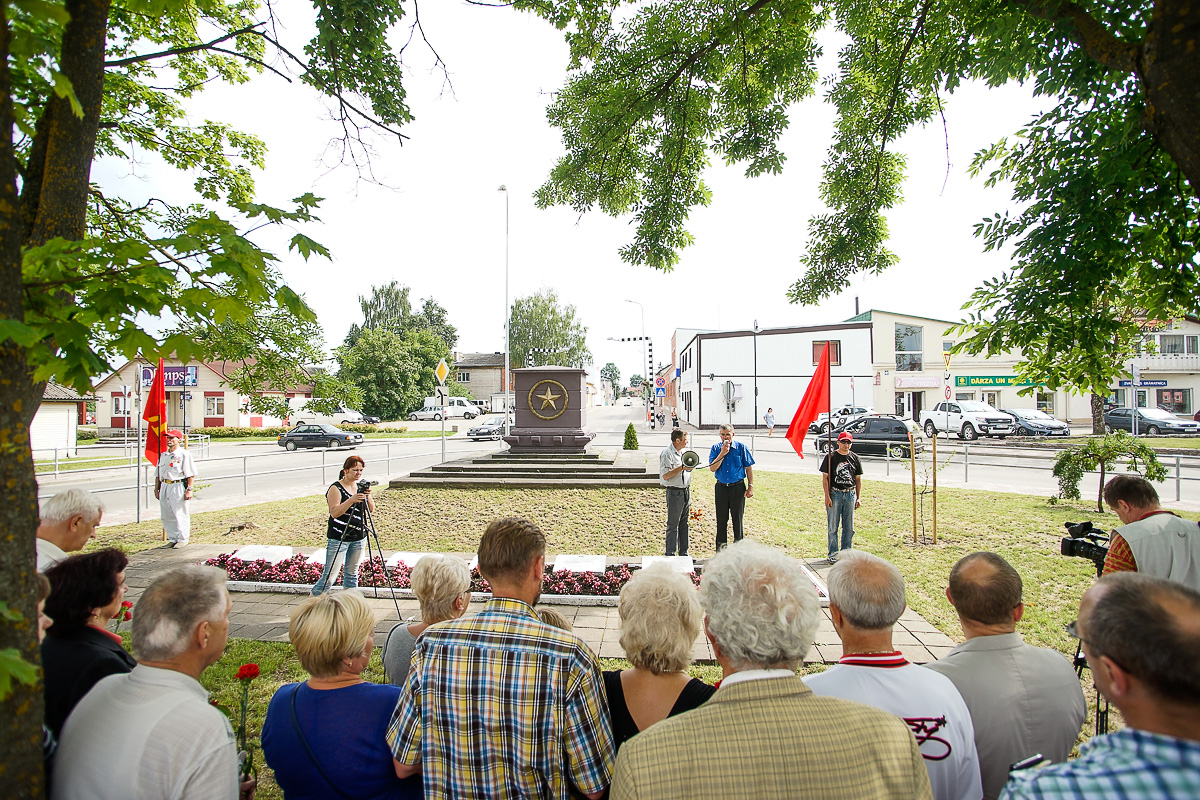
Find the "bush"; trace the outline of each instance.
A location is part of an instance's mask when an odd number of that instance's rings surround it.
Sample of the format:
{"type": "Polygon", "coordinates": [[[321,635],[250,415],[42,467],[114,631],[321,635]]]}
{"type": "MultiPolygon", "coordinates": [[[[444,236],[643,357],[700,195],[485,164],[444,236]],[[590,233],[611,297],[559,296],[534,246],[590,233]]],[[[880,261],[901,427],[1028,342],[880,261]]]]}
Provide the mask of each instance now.
{"type": "Polygon", "coordinates": [[[1099,490],[1097,500],[1097,513],[1103,513],[1103,491],[1106,473],[1112,471],[1121,459],[1126,459],[1127,471],[1144,472],[1144,477],[1152,481],[1160,481],[1166,478],[1166,469],[1158,460],[1154,451],[1124,431],[1119,431],[1105,436],[1089,439],[1084,445],[1067,449],[1058,454],[1052,471],[1059,483],[1059,495],[1064,499],[1080,499],[1079,484],[1087,470],[1099,470],[1099,490]]]}
{"type": "Polygon", "coordinates": [[[95,429],[77,428],[77,441],[82,441],[97,440],[99,437],[99,432],[95,429]]]}
{"type": "MultiPolygon", "coordinates": [[[[289,431],[293,427],[264,427],[260,428],[223,426],[225,427],[190,428],[189,433],[207,435],[216,438],[277,437],[289,431]]],[[[336,425],[339,429],[347,432],[374,433],[382,430],[378,425],[336,425]]],[[[399,428],[395,432],[403,432],[407,428],[399,428]]]]}
{"type": "Polygon", "coordinates": [[[631,421],[628,425],[625,432],[623,449],[628,450],[636,450],[639,448],[636,430],[634,425],[631,421]]]}
{"type": "MultiPolygon", "coordinates": [[[[356,432],[365,434],[379,432],[382,430],[378,425],[368,424],[348,424],[344,425],[335,425],[341,430],[349,432],[356,432]]],[[[397,430],[403,432],[407,428],[401,428],[397,430]]]]}

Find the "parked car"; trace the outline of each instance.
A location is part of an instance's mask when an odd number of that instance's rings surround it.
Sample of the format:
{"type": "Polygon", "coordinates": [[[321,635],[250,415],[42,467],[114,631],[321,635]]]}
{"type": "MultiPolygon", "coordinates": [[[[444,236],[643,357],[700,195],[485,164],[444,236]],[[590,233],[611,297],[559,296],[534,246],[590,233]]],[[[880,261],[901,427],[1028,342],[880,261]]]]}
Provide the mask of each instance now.
{"type": "Polygon", "coordinates": [[[631,399],[625,399],[623,405],[627,407],[631,406],[633,404],[632,403],[631,399]]]}
{"type": "Polygon", "coordinates": [[[505,422],[503,416],[498,416],[484,421],[480,424],[472,428],[468,432],[468,438],[472,440],[478,440],[489,439],[498,441],[503,435],[505,422]]]}
{"type": "Polygon", "coordinates": [[[1068,425],[1037,409],[1021,408],[1000,410],[1014,418],[1013,435],[1022,436],[1041,436],[1054,435],[1069,436],[1070,432],[1068,425]]]}
{"type": "Polygon", "coordinates": [[[981,436],[1002,438],[1013,433],[1013,418],[988,404],[976,401],[965,400],[940,402],[931,411],[922,411],[920,417],[921,426],[927,436],[932,438],[937,432],[956,433],[964,440],[974,440],[981,436]]]}
{"type": "Polygon", "coordinates": [[[832,417],[832,424],[830,420],[830,415],[822,412],[809,427],[809,432],[826,433],[830,428],[839,426],[858,418],[875,413],[875,409],[871,407],[863,407],[848,405],[834,411],[832,417]]]}
{"type": "Polygon", "coordinates": [[[302,404],[291,415],[296,425],[317,424],[362,424],[365,420],[364,416],[358,411],[340,405],[334,413],[326,414],[308,409],[306,404],[302,404]]]}
{"type": "Polygon", "coordinates": [[[331,449],[337,449],[343,447],[353,447],[363,443],[365,437],[360,433],[352,433],[343,431],[330,424],[302,424],[279,436],[277,444],[290,451],[307,447],[327,447],[331,449]]]}
{"type": "Polygon", "coordinates": [[[408,418],[410,421],[425,420],[429,420],[440,421],[443,417],[443,411],[441,406],[427,405],[420,409],[409,414],[408,418]]]}
{"type": "Polygon", "coordinates": [[[362,416],[364,423],[369,424],[377,424],[381,422],[381,420],[379,417],[363,414],[362,416]]]}
{"type": "Polygon", "coordinates": [[[1194,414],[1193,419],[1195,421],[1200,422],[1200,410],[1199,410],[1194,414]]]}
{"type": "Polygon", "coordinates": [[[889,455],[894,458],[908,458],[910,453],[909,433],[913,434],[913,443],[918,454],[924,450],[924,440],[914,422],[894,415],[869,415],[848,422],[817,438],[815,443],[817,451],[823,454],[835,449],[837,435],[846,430],[854,437],[851,447],[852,452],[862,455],[889,455]]]}
{"type": "MultiPolygon", "coordinates": [[[[460,416],[468,420],[475,418],[482,413],[480,408],[463,397],[447,397],[444,407],[446,417],[451,418],[460,416]]],[[[429,407],[439,407],[436,396],[425,397],[424,406],[429,407]]]]}
{"type": "MultiPolygon", "coordinates": [[[[1153,436],[1163,433],[1175,434],[1186,433],[1200,433],[1200,422],[1181,419],[1169,412],[1159,409],[1139,408],[1138,413],[1138,433],[1153,436]]],[[[1118,408],[1105,413],[1105,429],[1109,434],[1116,430],[1132,431],[1133,423],[1133,408],[1118,408]]]]}

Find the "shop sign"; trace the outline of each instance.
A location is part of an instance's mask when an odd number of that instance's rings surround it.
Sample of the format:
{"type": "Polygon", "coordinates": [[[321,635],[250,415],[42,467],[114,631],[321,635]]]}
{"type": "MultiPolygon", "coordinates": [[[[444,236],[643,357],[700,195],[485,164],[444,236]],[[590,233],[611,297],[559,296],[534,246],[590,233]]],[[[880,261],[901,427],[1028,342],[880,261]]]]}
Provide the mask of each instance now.
{"type": "Polygon", "coordinates": [[[906,376],[896,375],[894,384],[896,388],[937,388],[941,386],[941,380],[934,376],[906,376]]]}
{"type": "Polygon", "coordinates": [[[959,387],[993,387],[1016,386],[1031,386],[1038,385],[1034,382],[1014,376],[956,376],[955,385],[959,387]]]}
{"type": "MultiPolygon", "coordinates": [[[[1141,380],[1138,384],[1139,387],[1166,387],[1168,383],[1167,380],[1141,380]]],[[[1131,380],[1119,380],[1119,386],[1124,387],[1128,387],[1132,384],[1131,380]]]]}

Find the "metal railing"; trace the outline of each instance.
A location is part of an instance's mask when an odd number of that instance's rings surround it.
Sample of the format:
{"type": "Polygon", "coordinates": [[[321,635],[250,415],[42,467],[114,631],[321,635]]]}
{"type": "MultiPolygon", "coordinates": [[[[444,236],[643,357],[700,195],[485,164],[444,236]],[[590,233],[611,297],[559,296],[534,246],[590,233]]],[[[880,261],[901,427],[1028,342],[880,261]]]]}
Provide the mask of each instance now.
{"type": "MultiPolygon", "coordinates": [[[[140,443],[135,439],[120,445],[84,445],[73,448],[37,448],[32,451],[36,466],[54,465],[52,470],[42,470],[37,474],[53,474],[56,478],[60,473],[81,474],[91,471],[106,470],[122,467],[136,467],[143,458],[144,441],[140,443]],[[94,450],[108,447],[120,447],[123,453],[119,456],[96,456],[91,454],[94,450]],[[118,462],[108,466],[77,468],[71,467],[72,462],[108,462],[118,462]],[[39,461],[39,454],[50,454],[49,458],[42,456],[39,461]]],[[[211,443],[209,435],[192,434],[187,435],[189,449],[197,459],[209,456],[211,443]]]]}

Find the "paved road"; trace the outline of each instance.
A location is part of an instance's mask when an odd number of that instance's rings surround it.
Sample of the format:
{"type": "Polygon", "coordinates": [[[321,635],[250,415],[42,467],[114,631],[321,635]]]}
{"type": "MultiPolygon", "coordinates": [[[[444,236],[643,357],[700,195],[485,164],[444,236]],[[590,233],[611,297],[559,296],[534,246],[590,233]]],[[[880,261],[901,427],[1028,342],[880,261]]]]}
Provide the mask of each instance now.
{"type": "MultiPolygon", "coordinates": [[[[334,478],[344,458],[353,452],[367,461],[367,477],[382,482],[441,462],[441,438],[422,439],[370,440],[352,451],[313,450],[286,452],[273,443],[217,443],[198,463],[205,486],[191,506],[194,512],[220,510],[247,504],[320,494],[334,478]]],[[[999,448],[953,441],[939,442],[939,460],[943,462],[952,450],[950,464],[938,473],[938,486],[963,487],[1045,496],[1058,493],[1047,454],[999,448]]],[[[39,495],[46,497],[75,486],[101,492],[108,509],[103,520],[108,525],[137,520],[133,467],[78,474],[39,475],[39,495]]],[[[616,406],[588,410],[588,427],[597,432],[594,447],[622,447],[625,427],[632,421],[637,425],[640,449],[650,458],[669,443],[669,430],[647,430],[642,405],[616,406]]],[[[773,437],[742,431],[737,436],[752,448],[761,470],[818,474],[819,459],[809,442],[802,461],[781,434],[773,437]]],[[[1200,459],[1181,460],[1177,503],[1174,458],[1166,457],[1172,478],[1157,487],[1166,507],[1200,511],[1200,459]]],[[[505,446],[499,442],[466,440],[465,431],[472,423],[454,419],[460,433],[446,439],[447,459],[498,451],[505,446]]],[[[865,458],[868,479],[907,483],[912,480],[904,462],[865,458]]],[[[690,444],[706,461],[709,447],[718,439],[714,431],[693,432],[690,444]]],[[[1097,495],[1098,476],[1088,474],[1080,485],[1084,498],[1097,495]]],[[[142,519],[156,519],[158,510],[151,494],[142,500],[142,519]]],[[[410,429],[440,430],[440,423],[407,423],[410,429]]],[[[918,464],[918,483],[922,480],[926,464],[918,464]]],[[[110,452],[120,456],[120,447],[110,452]]]]}

